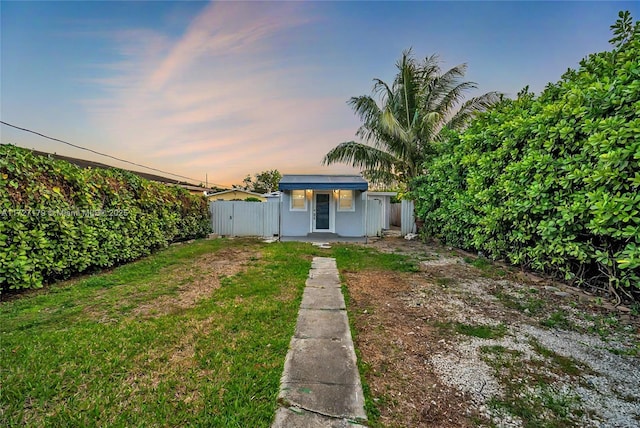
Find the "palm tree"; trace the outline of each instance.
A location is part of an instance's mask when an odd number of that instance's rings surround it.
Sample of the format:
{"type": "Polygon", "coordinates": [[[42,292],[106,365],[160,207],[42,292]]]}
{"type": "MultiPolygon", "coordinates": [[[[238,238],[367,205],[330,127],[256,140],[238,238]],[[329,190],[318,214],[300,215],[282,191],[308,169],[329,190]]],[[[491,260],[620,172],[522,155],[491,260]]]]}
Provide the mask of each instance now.
{"type": "Polygon", "coordinates": [[[352,97],[348,102],[363,122],[356,134],[364,143],[354,141],[344,142],[327,152],[321,164],[346,163],[361,169],[364,176],[374,183],[390,185],[408,185],[412,179],[425,172],[424,164],[435,152],[437,143],[443,140],[449,130],[458,131],[463,130],[473,116],[495,104],[502,96],[496,92],[490,92],[463,102],[465,92],[478,86],[475,82],[460,82],[466,71],[466,64],[458,65],[443,73],[436,55],[429,56],[422,62],[415,61],[411,49],[403,52],[402,57],[396,65],[398,72],[391,87],[380,79],[374,79],[373,95],[379,96],[381,105],[371,96],[352,97]]]}

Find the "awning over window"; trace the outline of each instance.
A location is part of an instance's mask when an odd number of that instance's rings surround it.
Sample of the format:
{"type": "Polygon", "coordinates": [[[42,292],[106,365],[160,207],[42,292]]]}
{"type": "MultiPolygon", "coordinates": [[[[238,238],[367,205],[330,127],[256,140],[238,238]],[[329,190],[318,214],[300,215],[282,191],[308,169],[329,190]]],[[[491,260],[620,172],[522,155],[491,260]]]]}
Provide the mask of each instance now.
{"type": "Polygon", "coordinates": [[[298,190],[302,189],[321,190],[333,190],[335,189],[368,191],[368,182],[362,177],[358,175],[284,175],[279,183],[279,190],[298,190]]]}

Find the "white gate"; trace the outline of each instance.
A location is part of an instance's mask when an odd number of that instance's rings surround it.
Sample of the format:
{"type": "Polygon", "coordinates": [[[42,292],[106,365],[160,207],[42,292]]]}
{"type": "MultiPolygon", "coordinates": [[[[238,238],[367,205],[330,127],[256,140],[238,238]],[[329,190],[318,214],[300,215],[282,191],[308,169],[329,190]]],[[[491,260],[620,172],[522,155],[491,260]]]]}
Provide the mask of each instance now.
{"type": "Polygon", "coordinates": [[[213,232],[223,236],[257,236],[270,237],[279,235],[279,203],[235,201],[211,201],[210,206],[213,232]]]}
{"type": "Polygon", "coordinates": [[[416,233],[416,229],[414,213],[414,202],[410,200],[401,200],[401,231],[402,237],[410,233],[416,233]]]}
{"type": "Polygon", "coordinates": [[[382,200],[378,198],[370,198],[367,202],[366,236],[370,237],[377,236],[382,236],[382,231],[384,223],[383,212],[383,207],[382,200]]]}

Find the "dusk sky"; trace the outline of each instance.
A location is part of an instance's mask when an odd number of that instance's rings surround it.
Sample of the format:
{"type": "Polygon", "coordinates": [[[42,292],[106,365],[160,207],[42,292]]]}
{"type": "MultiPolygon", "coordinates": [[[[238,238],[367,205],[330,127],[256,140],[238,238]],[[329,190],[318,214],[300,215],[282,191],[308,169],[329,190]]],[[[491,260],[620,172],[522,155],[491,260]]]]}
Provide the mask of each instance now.
{"type": "MultiPolygon", "coordinates": [[[[1,1],[0,117],[4,121],[121,158],[196,179],[222,185],[240,184],[245,175],[272,169],[285,173],[354,173],[351,168],[341,165],[322,167],[321,158],[338,143],[353,140],[360,123],[346,102],[350,97],[371,93],[373,77],[392,82],[396,63],[404,49],[412,47],[417,59],[438,53],[445,69],[466,61],[469,67],[466,80],[478,82],[480,91],[501,91],[512,97],[527,84],[536,94],[589,54],[609,49],[610,30],[619,10],[630,10],[635,21],[640,18],[640,2],[253,2],[131,1],[24,2],[1,1]]],[[[126,165],[1,125],[1,142],[131,168],[126,165]]]]}

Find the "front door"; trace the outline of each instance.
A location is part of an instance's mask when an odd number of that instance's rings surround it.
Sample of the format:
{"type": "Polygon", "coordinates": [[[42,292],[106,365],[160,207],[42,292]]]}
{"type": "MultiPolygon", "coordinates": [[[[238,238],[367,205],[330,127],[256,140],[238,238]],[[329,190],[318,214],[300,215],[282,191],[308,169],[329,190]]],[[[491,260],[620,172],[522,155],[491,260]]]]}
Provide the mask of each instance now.
{"type": "Polygon", "coordinates": [[[331,196],[329,192],[324,193],[315,193],[314,200],[314,208],[313,212],[314,216],[314,224],[313,231],[322,231],[326,232],[331,231],[331,196]]]}

